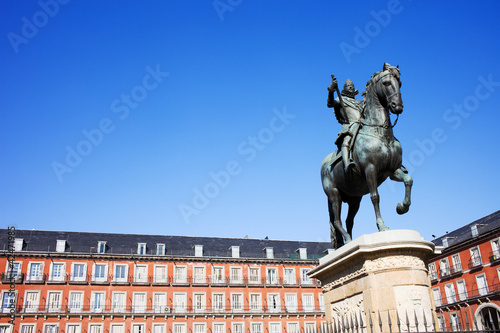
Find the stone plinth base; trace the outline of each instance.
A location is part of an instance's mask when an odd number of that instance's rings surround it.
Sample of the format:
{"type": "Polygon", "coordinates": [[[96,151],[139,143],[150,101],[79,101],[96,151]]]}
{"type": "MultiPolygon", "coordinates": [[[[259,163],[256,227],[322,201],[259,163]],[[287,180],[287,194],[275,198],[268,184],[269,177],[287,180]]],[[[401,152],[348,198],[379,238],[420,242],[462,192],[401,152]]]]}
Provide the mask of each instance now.
{"type": "Polygon", "coordinates": [[[432,329],[435,308],[431,293],[429,276],[426,263],[434,251],[434,244],[423,239],[418,232],[410,230],[389,230],[359,237],[348,244],[320,259],[320,265],[309,273],[310,277],[321,280],[325,303],[325,311],[328,322],[341,325],[350,325],[357,322],[366,328],[372,324],[375,331],[379,331],[382,324],[382,331],[388,331],[390,324],[395,330],[408,331],[408,322],[412,331],[417,324],[422,331],[432,329]]]}

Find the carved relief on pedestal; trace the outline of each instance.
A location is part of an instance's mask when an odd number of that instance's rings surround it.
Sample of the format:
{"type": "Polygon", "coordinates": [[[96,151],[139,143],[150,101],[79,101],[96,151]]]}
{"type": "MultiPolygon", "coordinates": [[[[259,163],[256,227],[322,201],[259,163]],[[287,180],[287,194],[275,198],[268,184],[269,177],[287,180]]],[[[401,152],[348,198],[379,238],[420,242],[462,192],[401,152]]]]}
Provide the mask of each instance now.
{"type": "Polygon", "coordinates": [[[379,258],[372,260],[367,260],[364,265],[364,268],[368,271],[396,268],[405,267],[421,269],[426,269],[425,263],[419,258],[414,256],[402,255],[394,255],[396,256],[391,256],[379,258]]]}
{"type": "Polygon", "coordinates": [[[395,286],[394,288],[397,310],[401,323],[401,331],[406,332],[415,331],[418,324],[419,331],[424,331],[432,326],[432,322],[431,303],[428,288],[423,286],[410,285],[412,286],[395,286]],[[408,329],[408,321],[410,326],[408,329]]]}
{"type": "Polygon", "coordinates": [[[360,325],[364,324],[365,313],[363,295],[364,294],[360,293],[352,296],[340,301],[331,304],[332,314],[332,319],[334,323],[340,323],[344,322],[348,323],[355,322],[360,325]]]}

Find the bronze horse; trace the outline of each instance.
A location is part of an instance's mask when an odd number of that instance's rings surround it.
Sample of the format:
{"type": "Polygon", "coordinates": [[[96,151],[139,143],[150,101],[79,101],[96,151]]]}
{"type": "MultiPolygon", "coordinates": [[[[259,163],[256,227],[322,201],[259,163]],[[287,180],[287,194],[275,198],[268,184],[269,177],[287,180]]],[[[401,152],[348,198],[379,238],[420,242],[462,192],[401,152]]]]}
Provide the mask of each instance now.
{"type": "Polygon", "coordinates": [[[365,104],[361,121],[361,128],[355,138],[352,154],[357,167],[349,173],[345,173],[342,160],[337,158],[338,153],[331,153],[322,161],[321,174],[323,188],[328,198],[328,204],[330,219],[330,228],[332,244],[336,249],[352,240],[352,230],[355,216],[359,208],[362,196],[369,193],[375,212],[378,230],[383,231],[389,229],[384,223],[380,213],[378,187],[382,183],[389,177],[393,181],[404,182],[405,188],[405,196],[403,201],[396,206],[397,214],[404,214],[409,210],[411,193],[412,177],[403,171],[402,162],[402,148],[400,142],[394,137],[390,119],[389,111],[398,115],[402,113],[403,107],[400,90],[401,85],[399,68],[384,63],[383,70],[373,74],[367,84],[364,94],[365,104]],[[346,221],[347,232],[343,227],[340,216],[342,202],[346,202],[349,206],[346,221]]]}

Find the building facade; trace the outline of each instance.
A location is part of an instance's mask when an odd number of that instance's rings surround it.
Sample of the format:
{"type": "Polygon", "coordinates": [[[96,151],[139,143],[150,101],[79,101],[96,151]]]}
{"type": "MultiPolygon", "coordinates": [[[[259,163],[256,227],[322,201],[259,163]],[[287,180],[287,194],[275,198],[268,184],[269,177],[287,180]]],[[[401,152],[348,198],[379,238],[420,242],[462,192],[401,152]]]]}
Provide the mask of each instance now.
{"type": "Polygon", "coordinates": [[[500,329],[500,223],[500,211],[496,212],[437,238],[433,241],[436,246],[442,247],[441,253],[435,256],[429,263],[432,290],[436,306],[438,321],[441,331],[445,328],[449,330],[469,329],[500,329]]]}
{"type": "Polygon", "coordinates": [[[0,233],[0,243],[4,247],[0,259],[0,270],[2,271],[0,333],[227,333],[267,333],[313,331],[324,325],[324,303],[319,281],[308,278],[307,273],[318,264],[317,259],[329,252],[330,243],[194,237],[66,232],[14,230],[2,229],[0,233]]]}

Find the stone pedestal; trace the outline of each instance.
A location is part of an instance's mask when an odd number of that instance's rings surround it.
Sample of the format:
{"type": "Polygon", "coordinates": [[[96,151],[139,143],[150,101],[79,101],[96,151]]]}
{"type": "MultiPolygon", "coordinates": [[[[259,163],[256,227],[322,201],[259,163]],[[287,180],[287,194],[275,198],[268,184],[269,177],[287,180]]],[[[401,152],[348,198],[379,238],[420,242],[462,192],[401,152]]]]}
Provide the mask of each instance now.
{"type": "Polygon", "coordinates": [[[392,326],[392,331],[416,331],[417,324],[420,331],[432,331],[435,312],[435,307],[431,292],[427,266],[427,262],[434,251],[434,244],[423,239],[418,232],[410,230],[391,230],[362,236],[319,260],[321,264],[309,273],[310,277],[319,279],[322,283],[327,321],[338,327],[364,326],[364,331],[370,331],[371,325],[374,332],[388,332],[392,326]]]}

